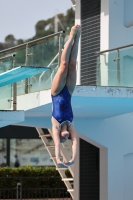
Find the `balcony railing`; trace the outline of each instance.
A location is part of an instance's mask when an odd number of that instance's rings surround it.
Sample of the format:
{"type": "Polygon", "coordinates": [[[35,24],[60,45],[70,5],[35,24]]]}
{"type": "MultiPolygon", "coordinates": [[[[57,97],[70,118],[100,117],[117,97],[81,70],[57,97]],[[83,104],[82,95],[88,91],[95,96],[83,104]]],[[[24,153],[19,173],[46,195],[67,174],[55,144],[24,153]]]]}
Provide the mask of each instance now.
{"type": "Polygon", "coordinates": [[[99,52],[96,52],[97,56],[97,72],[96,70],[97,85],[102,86],[109,86],[128,87],[133,87],[133,44],[128,45],[107,50],[99,52]]]}
{"type": "Polygon", "coordinates": [[[68,192],[66,187],[65,185],[59,176],[57,177],[46,177],[40,176],[42,177],[1,177],[0,180],[1,183],[0,184],[1,185],[0,190],[0,199],[7,200],[23,200],[21,199],[28,200],[36,200],[40,199],[45,200],[72,200],[72,199],[69,192],[68,192]]]}
{"type": "Polygon", "coordinates": [[[13,104],[13,110],[17,110],[17,96],[34,92],[50,89],[51,87],[52,80],[57,70],[57,68],[60,62],[61,52],[63,43],[62,34],[65,32],[63,31],[56,33],[36,40],[30,41],[20,45],[7,49],[0,51],[0,74],[1,74],[19,66],[26,66],[47,67],[51,69],[39,74],[38,74],[27,79],[25,79],[11,85],[7,85],[2,87],[0,87],[0,110],[9,109],[12,107],[12,102],[13,104]]]}

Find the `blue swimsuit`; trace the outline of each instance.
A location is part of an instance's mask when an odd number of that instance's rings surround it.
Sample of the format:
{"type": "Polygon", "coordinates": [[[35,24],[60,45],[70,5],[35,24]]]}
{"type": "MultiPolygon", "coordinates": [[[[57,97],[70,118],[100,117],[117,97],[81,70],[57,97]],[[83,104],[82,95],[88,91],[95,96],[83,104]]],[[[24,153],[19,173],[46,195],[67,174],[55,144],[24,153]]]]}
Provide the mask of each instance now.
{"type": "Polygon", "coordinates": [[[53,104],[53,108],[52,115],[61,125],[64,121],[67,121],[72,122],[73,120],[73,114],[71,104],[71,96],[67,88],[67,86],[65,86],[59,94],[54,96],[52,95],[51,95],[53,104]]]}

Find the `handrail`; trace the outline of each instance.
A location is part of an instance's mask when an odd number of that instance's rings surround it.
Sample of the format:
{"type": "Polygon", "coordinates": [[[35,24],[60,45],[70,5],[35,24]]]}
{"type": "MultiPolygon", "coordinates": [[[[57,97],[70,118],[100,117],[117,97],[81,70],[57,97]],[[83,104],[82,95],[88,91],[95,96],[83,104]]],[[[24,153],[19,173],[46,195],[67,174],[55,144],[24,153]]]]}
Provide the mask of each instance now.
{"type": "MultiPolygon", "coordinates": [[[[54,37],[58,35],[59,37],[59,51],[58,53],[49,64],[48,67],[52,66],[51,65],[57,57],[59,57],[58,62],[59,65],[60,61],[62,42],[62,34],[66,32],[65,31],[62,31],[55,33],[38,39],[30,41],[20,45],[14,46],[16,47],[11,47],[11,48],[0,51],[0,61],[4,60],[8,58],[12,58],[12,67],[15,68],[16,66],[15,58],[15,54],[17,50],[24,49],[25,47],[25,66],[29,65],[28,64],[28,57],[32,55],[34,54],[28,52],[29,48],[30,47],[34,44],[38,44],[43,41],[49,38],[50,38],[54,37]]],[[[12,89],[13,94],[12,98],[7,100],[13,102],[13,110],[17,110],[17,83],[14,83],[13,86],[13,91],[12,89]]],[[[28,89],[29,86],[33,86],[29,83],[28,77],[27,79],[26,77],[24,86],[25,88],[25,94],[28,94],[29,90],[28,89]]],[[[42,73],[39,79],[39,84],[40,82],[42,77],[44,73],[42,73]]],[[[53,74],[51,72],[51,79],[52,81],[52,76],[53,74]]]]}
{"type": "Polygon", "coordinates": [[[8,56],[2,57],[0,58],[0,62],[2,60],[6,60],[6,59],[15,57],[15,54],[13,54],[8,56]]]}
{"type": "Polygon", "coordinates": [[[108,52],[121,49],[133,46],[133,44],[129,44],[129,45],[122,46],[115,48],[110,49],[98,52],[96,52],[97,55],[108,52]]]}
{"type": "Polygon", "coordinates": [[[9,53],[13,51],[14,50],[22,49],[24,47],[28,44],[29,45],[39,42],[40,42],[46,39],[50,38],[54,36],[60,35],[61,34],[66,32],[63,30],[62,31],[49,35],[38,39],[27,42],[23,44],[17,45],[17,46],[2,50],[1,52],[0,50],[0,55],[4,53],[9,53]]]}

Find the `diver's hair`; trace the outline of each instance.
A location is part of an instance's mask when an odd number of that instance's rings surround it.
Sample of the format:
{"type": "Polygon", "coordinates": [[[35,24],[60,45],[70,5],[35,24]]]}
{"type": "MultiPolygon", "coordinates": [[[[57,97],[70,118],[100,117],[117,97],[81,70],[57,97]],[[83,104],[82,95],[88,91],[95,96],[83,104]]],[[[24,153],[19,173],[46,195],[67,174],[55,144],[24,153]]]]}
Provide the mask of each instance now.
{"type": "Polygon", "coordinates": [[[65,138],[60,137],[60,143],[64,143],[67,139],[65,138]]]}

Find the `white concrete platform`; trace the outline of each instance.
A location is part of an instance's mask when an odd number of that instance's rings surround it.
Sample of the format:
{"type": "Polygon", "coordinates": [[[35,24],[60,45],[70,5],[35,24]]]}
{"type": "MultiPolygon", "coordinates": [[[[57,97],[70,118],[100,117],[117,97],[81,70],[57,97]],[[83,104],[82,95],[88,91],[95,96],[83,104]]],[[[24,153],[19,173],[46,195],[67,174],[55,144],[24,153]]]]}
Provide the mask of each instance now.
{"type": "MultiPolygon", "coordinates": [[[[131,88],[106,87],[81,86],[77,86],[73,94],[72,99],[72,105],[75,121],[77,120],[75,119],[85,118],[94,119],[98,118],[102,119],[117,116],[124,114],[133,112],[133,89],[131,88]]],[[[21,109],[25,109],[25,121],[19,124],[29,126],[36,126],[50,128],[51,126],[51,117],[52,105],[51,101],[50,90],[48,91],[42,91],[39,93],[35,93],[31,94],[31,99],[33,100],[28,100],[28,95],[27,95],[25,102],[23,98],[22,104],[19,98],[18,102],[18,108],[21,109]],[[27,108],[29,104],[30,109],[28,111],[27,108]],[[34,108],[31,107],[33,106],[34,108]]]]}
{"type": "Polygon", "coordinates": [[[4,110],[0,110],[0,127],[2,127],[6,126],[16,123],[20,122],[19,123],[24,121],[25,119],[24,115],[25,115],[24,111],[18,111],[4,110]]]}

